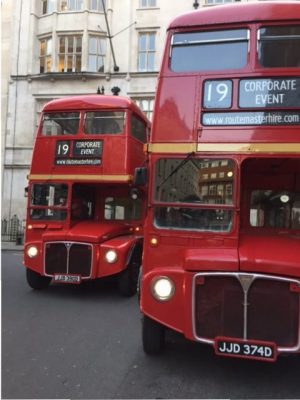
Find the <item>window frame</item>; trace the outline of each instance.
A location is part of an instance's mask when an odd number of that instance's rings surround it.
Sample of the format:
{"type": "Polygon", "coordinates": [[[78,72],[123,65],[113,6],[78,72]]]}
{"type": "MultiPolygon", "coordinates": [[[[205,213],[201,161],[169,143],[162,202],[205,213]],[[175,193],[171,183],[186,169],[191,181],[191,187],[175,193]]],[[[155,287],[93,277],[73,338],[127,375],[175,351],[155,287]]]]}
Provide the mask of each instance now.
{"type": "Polygon", "coordinates": [[[145,72],[154,72],[155,70],[155,58],[157,50],[156,49],[156,38],[157,32],[152,30],[148,30],[150,31],[142,31],[138,33],[138,45],[137,66],[137,70],[142,73],[145,72]],[[145,36],[145,49],[142,49],[142,36],[145,36]],[[153,35],[154,44],[153,49],[149,46],[151,46],[151,38],[153,35]],[[141,57],[144,56],[143,58],[143,62],[142,63],[141,57]],[[145,68],[142,68],[143,63],[145,66],[145,68]],[[153,57],[153,60],[150,59],[153,57]],[[149,65],[152,64],[154,65],[149,65]]]}
{"type": "MultiPolygon", "coordinates": [[[[215,73],[219,71],[229,71],[244,70],[247,66],[249,62],[250,48],[250,27],[242,26],[236,28],[208,30],[188,31],[176,32],[171,37],[170,46],[169,69],[172,73],[178,74],[185,73],[195,73],[197,74],[205,72],[210,73],[210,72],[215,73]],[[239,59],[239,65],[229,66],[219,64],[221,63],[199,66],[201,65],[185,68],[178,64],[176,58],[180,55],[174,55],[175,50],[178,49],[186,50],[194,47],[201,51],[201,47],[211,53],[216,52],[221,53],[221,46],[236,45],[239,44],[245,44],[243,49],[245,59],[239,59]],[[213,46],[220,46],[218,48],[213,49],[213,46]],[[187,38],[189,34],[191,38],[187,38]],[[199,34],[199,38],[195,37],[199,34]],[[234,36],[236,32],[238,35],[234,36]]],[[[193,56],[193,59],[211,59],[199,54],[198,55],[195,50],[194,54],[185,55],[185,58],[193,56]]],[[[237,49],[231,48],[231,51],[237,52],[237,49]]],[[[181,54],[181,60],[184,55],[181,54]]],[[[228,53],[229,48],[227,50],[228,53]]]]}
{"type": "Polygon", "coordinates": [[[82,57],[83,53],[82,42],[83,36],[79,34],[75,34],[71,35],[66,34],[66,35],[58,35],[57,67],[57,71],[62,73],[81,72],[82,68],[82,57]],[[72,38],[73,41],[72,52],[69,52],[69,40],[72,38]],[[64,66],[63,70],[60,70],[60,60],[64,57],[64,66]],[[71,71],[68,67],[68,62],[70,57],[72,57],[72,68],[71,71]],[[80,52],[77,51],[77,42],[79,38],[81,43],[80,46],[80,52]],[[61,51],[61,40],[64,39],[64,52],[61,51]],[[77,69],[77,63],[78,59],[80,62],[80,67],[81,68],[77,69]]]}
{"type": "Polygon", "coordinates": [[[41,15],[45,15],[50,14],[54,12],[54,0],[41,0],[42,7],[41,8],[41,15]]]}
{"type": "Polygon", "coordinates": [[[133,99],[138,106],[151,122],[152,118],[154,110],[154,96],[152,97],[143,97],[135,98],[133,99]],[[147,104],[147,107],[144,107],[145,104],[147,104]]]}
{"type": "Polygon", "coordinates": [[[59,221],[66,220],[68,216],[69,185],[65,183],[50,183],[48,184],[36,182],[30,186],[30,198],[28,210],[28,215],[30,219],[35,220],[57,220],[59,221]],[[45,198],[48,202],[48,204],[36,204],[34,201],[34,190],[38,188],[39,186],[42,193],[42,186],[46,190],[48,186],[48,194],[45,198]],[[55,203],[56,196],[55,192],[59,190],[59,186],[61,191],[58,192],[59,196],[59,203],[55,203]],[[62,196],[64,192],[65,196],[62,196]]]}
{"type": "Polygon", "coordinates": [[[59,11],[61,12],[84,11],[85,0],[60,0],[59,3],[59,11]],[[72,3],[76,6],[71,5],[72,3]]]}
{"type": "Polygon", "coordinates": [[[105,65],[107,50],[107,44],[106,37],[97,35],[89,35],[88,40],[88,58],[87,62],[88,66],[88,71],[93,72],[104,73],[105,69],[105,65]],[[93,39],[97,40],[96,41],[96,52],[94,53],[91,52],[91,48],[90,41],[93,39]],[[95,57],[96,59],[96,70],[95,70],[91,68],[90,57],[95,57]],[[101,59],[102,63],[101,70],[98,66],[99,59],[101,59]],[[102,54],[101,55],[102,46],[104,43],[104,50],[102,54]]]}
{"type": "MultiPolygon", "coordinates": [[[[256,34],[256,52],[257,62],[260,67],[265,69],[270,68],[270,69],[279,68],[287,68],[291,69],[294,68],[299,68],[300,66],[298,63],[296,66],[276,65],[263,65],[263,53],[262,49],[263,45],[267,43],[270,44],[271,42],[279,44],[283,41],[290,39],[290,44],[294,40],[300,41],[300,34],[292,34],[288,35],[288,34],[283,35],[273,34],[275,35],[269,34],[264,36],[261,31],[265,29],[275,29],[296,27],[296,24],[290,24],[286,25],[286,24],[275,25],[262,25],[258,27],[256,34]]],[[[274,59],[278,60],[282,60],[283,57],[279,58],[275,56],[278,54],[278,49],[272,49],[273,61],[274,64],[274,59]]],[[[263,50],[266,51],[266,49],[263,50]]]]}
{"type": "Polygon", "coordinates": [[[229,3],[233,3],[237,0],[205,0],[205,5],[209,5],[208,6],[212,5],[216,5],[229,3]]]}
{"type": "MultiPolygon", "coordinates": [[[[104,12],[104,10],[102,4],[102,0],[89,0],[89,10],[95,12],[104,12]],[[96,7],[93,7],[93,2],[96,3],[96,7]]],[[[106,0],[104,0],[104,6],[106,9],[106,0]]]]}
{"type": "Polygon", "coordinates": [[[53,45],[53,40],[52,36],[46,36],[48,37],[40,38],[39,41],[39,73],[45,73],[52,72],[52,63],[53,59],[52,55],[53,45]],[[45,52],[46,53],[42,54],[42,46],[44,42],[44,46],[45,52]],[[44,67],[43,65],[44,70],[42,72],[42,59],[44,67]],[[49,70],[48,67],[47,67],[49,64],[49,70]],[[49,45],[50,42],[50,47],[49,45]]]}
{"type": "Polygon", "coordinates": [[[139,0],[139,8],[143,9],[146,8],[156,8],[157,6],[157,0],[139,0]],[[153,1],[154,5],[151,4],[153,1]]]}

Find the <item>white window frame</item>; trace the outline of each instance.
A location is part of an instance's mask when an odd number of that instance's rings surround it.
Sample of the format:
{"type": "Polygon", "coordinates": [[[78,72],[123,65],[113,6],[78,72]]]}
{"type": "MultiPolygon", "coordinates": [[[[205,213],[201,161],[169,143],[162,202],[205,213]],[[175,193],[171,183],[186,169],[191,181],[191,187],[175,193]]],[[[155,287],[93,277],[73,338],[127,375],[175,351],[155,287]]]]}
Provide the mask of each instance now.
{"type": "Polygon", "coordinates": [[[134,99],[134,100],[139,108],[142,110],[150,121],[152,120],[152,118],[154,107],[154,95],[153,97],[135,98],[134,99]]]}
{"type": "Polygon", "coordinates": [[[52,13],[54,10],[54,0],[41,0],[42,5],[41,14],[42,15],[46,15],[52,13]]]}
{"type": "Polygon", "coordinates": [[[208,5],[214,5],[219,4],[232,3],[236,1],[237,0],[205,0],[205,4],[208,5]]]}
{"type": "Polygon", "coordinates": [[[61,12],[76,11],[83,11],[84,9],[84,0],[60,0],[59,9],[61,12]]]}
{"type": "MultiPolygon", "coordinates": [[[[97,12],[102,12],[104,11],[103,8],[102,0],[89,0],[89,10],[97,12]]],[[[106,0],[104,0],[104,7],[106,7],[106,0]]]]}
{"type": "Polygon", "coordinates": [[[53,43],[52,36],[50,36],[43,38],[39,39],[39,73],[47,73],[52,71],[52,45],[53,43]],[[42,45],[44,42],[44,54],[42,54],[42,45]],[[42,67],[42,59],[43,61],[44,67],[44,71],[41,71],[42,67]],[[47,65],[49,66],[47,69],[47,65]]]}
{"type": "Polygon", "coordinates": [[[143,31],[138,33],[138,58],[137,63],[138,61],[137,69],[138,67],[138,72],[151,72],[155,71],[155,65],[156,45],[156,31],[143,31]],[[144,35],[146,42],[145,49],[141,48],[142,42],[142,38],[144,35]],[[154,37],[154,47],[152,50],[151,45],[151,37],[154,37]],[[145,65],[145,68],[143,68],[143,65],[145,65]],[[143,60],[141,59],[144,58],[143,60]]]}
{"type": "Polygon", "coordinates": [[[73,72],[81,72],[82,66],[82,35],[78,34],[74,34],[72,35],[62,35],[58,37],[58,61],[57,68],[58,72],[64,72],[62,73],[73,72]],[[69,41],[72,37],[73,41],[73,47],[72,52],[69,52],[69,47],[68,49],[69,41]],[[64,66],[63,71],[61,70],[60,65],[60,60],[63,56],[64,58],[64,66]],[[64,39],[64,52],[61,52],[60,50],[61,39],[64,39]],[[77,50],[77,42],[79,38],[81,42],[81,49],[79,53],[77,50]],[[68,62],[70,57],[72,57],[72,69],[68,68],[68,62]],[[79,56],[80,58],[80,67],[81,68],[77,69],[77,61],[79,56]]]}
{"type": "MultiPolygon", "coordinates": [[[[49,102],[55,99],[56,98],[36,98],[36,103],[35,110],[36,108],[35,119],[36,117],[35,123],[36,127],[38,127],[40,120],[43,107],[49,102]]],[[[34,137],[36,134],[36,132],[34,132],[34,137]]]]}
{"type": "Polygon", "coordinates": [[[88,71],[95,72],[104,72],[106,55],[107,46],[106,42],[106,38],[102,36],[90,35],[88,41],[88,71]],[[91,39],[95,39],[96,41],[96,51],[94,52],[91,51],[91,39]],[[92,65],[90,61],[91,56],[96,58],[96,69],[92,69],[92,65]],[[102,66],[101,70],[98,69],[102,66]],[[102,61],[102,65],[101,63],[100,61],[102,61]]]}
{"type": "Polygon", "coordinates": [[[153,8],[157,7],[157,0],[139,0],[139,8],[153,8]]]}

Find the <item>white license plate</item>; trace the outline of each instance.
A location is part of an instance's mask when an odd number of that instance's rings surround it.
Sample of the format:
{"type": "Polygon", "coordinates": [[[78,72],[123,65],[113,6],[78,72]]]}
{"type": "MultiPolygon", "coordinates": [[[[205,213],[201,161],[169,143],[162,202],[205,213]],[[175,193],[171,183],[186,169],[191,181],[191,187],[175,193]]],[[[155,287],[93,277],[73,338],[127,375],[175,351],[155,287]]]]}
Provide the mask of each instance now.
{"type": "Polygon", "coordinates": [[[220,337],[215,339],[215,350],[216,354],[226,356],[254,359],[258,360],[267,361],[275,361],[277,356],[276,347],[275,343],[269,342],[262,342],[254,340],[243,340],[232,338],[226,338],[220,337]]]}
{"type": "Polygon", "coordinates": [[[63,283],[78,284],[81,282],[81,277],[80,275],[62,274],[55,274],[54,277],[54,281],[57,282],[63,283]]]}

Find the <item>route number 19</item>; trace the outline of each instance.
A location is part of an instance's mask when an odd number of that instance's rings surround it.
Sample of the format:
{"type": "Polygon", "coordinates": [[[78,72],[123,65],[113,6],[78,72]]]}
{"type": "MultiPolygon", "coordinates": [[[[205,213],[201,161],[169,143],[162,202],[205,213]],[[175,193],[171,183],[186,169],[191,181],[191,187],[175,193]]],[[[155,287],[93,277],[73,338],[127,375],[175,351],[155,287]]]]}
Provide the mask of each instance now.
{"type": "Polygon", "coordinates": [[[217,80],[215,81],[206,81],[204,85],[204,108],[222,109],[226,109],[231,107],[232,103],[232,80],[217,80]]]}
{"type": "Polygon", "coordinates": [[[70,142],[68,141],[58,141],[56,144],[56,157],[66,157],[69,155],[70,149],[70,142]]]}

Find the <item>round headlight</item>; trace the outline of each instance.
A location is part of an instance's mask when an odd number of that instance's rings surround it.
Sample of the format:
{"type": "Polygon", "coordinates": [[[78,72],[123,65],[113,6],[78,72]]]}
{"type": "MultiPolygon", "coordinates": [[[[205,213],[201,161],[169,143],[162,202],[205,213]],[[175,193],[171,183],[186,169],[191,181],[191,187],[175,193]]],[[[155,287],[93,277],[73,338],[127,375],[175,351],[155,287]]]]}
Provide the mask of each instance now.
{"type": "Polygon", "coordinates": [[[31,247],[28,247],[27,252],[28,257],[33,258],[37,256],[38,255],[38,251],[37,247],[33,246],[29,246],[31,247]]]}
{"type": "Polygon", "coordinates": [[[116,251],[112,250],[110,250],[106,252],[105,257],[106,261],[109,263],[115,263],[117,261],[118,257],[116,251]]]}
{"type": "Polygon", "coordinates": [[[172,280],[167,277],[156,277],[152,282],[152,293],[153,295],[157,300],[164,301],[171,299],[174,294],[175,290],[175,286],[172,280]]]}

